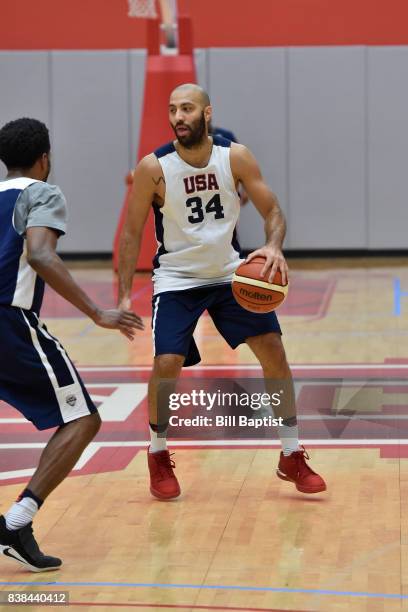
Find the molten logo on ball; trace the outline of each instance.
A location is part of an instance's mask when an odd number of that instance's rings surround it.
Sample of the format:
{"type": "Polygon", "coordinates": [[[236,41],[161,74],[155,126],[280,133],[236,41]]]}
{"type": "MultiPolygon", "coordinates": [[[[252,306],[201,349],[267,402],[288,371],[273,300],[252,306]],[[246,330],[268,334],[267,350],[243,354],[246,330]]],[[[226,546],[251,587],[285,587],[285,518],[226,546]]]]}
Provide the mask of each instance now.
{"type": "Polygon", "coordinates": [[[239,291],[240,294],[246,297],[252,298],[256,300],[268,301],[272,301],[272,295],[270,294],[264,294],[260,293],[257,291],[250,291],[241,287],[239,291]]]}
{"type": "Polygon", "coordinates": [[[271,312],[279,306],[284,300],[288,292],[288,283],[282,285],[282,276],[280,271],[276,272],[271,282],[262,274],[266,261],[264,257],[258,256],[247,262],[241,263],[234,274],[232,282],[232,291],[236,300],[242,307],[251,312],[260,313],[266,313],[271,312]]]}

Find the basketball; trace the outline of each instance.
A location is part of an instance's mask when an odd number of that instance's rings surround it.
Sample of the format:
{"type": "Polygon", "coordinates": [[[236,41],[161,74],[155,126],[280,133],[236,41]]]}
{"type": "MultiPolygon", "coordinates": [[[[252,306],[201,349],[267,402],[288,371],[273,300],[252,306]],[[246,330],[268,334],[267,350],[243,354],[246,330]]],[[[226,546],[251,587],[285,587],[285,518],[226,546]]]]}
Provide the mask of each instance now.
{"type": "Polygon", "coordinates": [[[277,271],[273,279],[273,283],[269,283],[260,275],[265,262],[265,258],[259,256],[247,263],[242,263],[237,269],[233,277],[232,286],[233,295],[238,303],[244,308],[249,311],[259,313],[266,313],[275,310],[285,299],[288,292],[288,284],[283,285],[280,271],[277,271]]]}

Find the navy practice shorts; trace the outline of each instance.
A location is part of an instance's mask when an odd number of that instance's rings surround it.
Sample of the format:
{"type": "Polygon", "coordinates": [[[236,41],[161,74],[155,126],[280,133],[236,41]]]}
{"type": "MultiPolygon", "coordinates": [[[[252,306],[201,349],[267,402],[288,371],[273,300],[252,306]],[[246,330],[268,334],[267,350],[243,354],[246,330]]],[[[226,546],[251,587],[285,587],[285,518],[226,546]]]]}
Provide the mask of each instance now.
{"type": "Polygon", "coordinates": [[[75,368],[61,344],[48,331],[46,327],[33,312],[14,307],[0,305],[0,398],[17,409],[40,430],[56,427],[97,411],[75,368]]]}
{"type": "Polygon", "coordinates": [[[171,292],[164,292],[153,297],[153,306],[152,325],[155,356],[166,354],[175,354],[187,356],[183,366],[190,366],[199,363],[201,358],[193,337],[194,331],[199,317],[207,310],[217,329],[229,345],[234,349],[239,345],[245,342],[247,338],[273,332],[281,334],[281,330],[275,312],[267,313],[252,313],[246,310],[238,304],[233,296],[230,284],[224,284],[171,292]]]}

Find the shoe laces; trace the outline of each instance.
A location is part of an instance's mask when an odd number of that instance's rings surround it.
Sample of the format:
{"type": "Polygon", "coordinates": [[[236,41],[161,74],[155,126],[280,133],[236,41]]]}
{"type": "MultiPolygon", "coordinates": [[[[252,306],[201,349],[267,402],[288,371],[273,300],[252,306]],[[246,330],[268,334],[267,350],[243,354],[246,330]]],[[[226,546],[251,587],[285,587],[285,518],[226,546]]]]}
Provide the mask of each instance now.
{"type": "Polygon", "coordinates": [[[170,454],[166,452],[156,457],[156,459],[160,473],[162,477],[173,477],[173,468],[175,468],[175,461],[171,458],[175,453],[170,454]]]}
{"type": "Polygon", "coordinates": [[[301,452],[304,459],[310,460],[310,457],[307,452],[304,446],[302,445],[300,446],[301,450],[298,452],[301,452]]]}
{"type": "Polygon", "coordinates": [[[310,459],[310,458],[304,446],[301,446],[299,451],[296,452],[296,458],[299,474],[304,473],[309,473],[315,474],[315,473],[305,461],[310,459]]]}

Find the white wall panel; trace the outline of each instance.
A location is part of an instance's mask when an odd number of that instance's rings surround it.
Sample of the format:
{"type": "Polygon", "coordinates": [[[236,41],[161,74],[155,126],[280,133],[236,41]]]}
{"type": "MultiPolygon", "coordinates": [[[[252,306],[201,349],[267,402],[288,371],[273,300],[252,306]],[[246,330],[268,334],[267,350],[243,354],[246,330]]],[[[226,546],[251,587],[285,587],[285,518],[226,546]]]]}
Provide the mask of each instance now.
{"type": "Polygon", "coordinates": [[[103,52],[52,52],[52,81],[53,85],[52,112],[55,179],[67,197],[70,214],[69,232],[61,245],[64,251],[111,251],[113,236],[125,193],[124,178],[129,162],[129,141],[130,135],[129,114],[127,53],[119,51],[103,52]]]}
{"type": "Polygon", "coordinates": [[[369,169],[369,248],[408,248],[408,193],[407,189],[408,129],[408,47],[403,47],[368,48],[368,81],[369,169]]]}
{"type": "Polygon", "coordinates": [[[367,244],[366,129],[365,49],[358,47],[320,47],[316,48],[291,48],[289,52],[289,183],[291,247],[303,249],[329,248],[365,248],[367,244]]]}
{"type": "MultiPolygon", "coordinates": [[[[287,148],[286,144],[287,122],[285,50],[277,48],[258,48],[256,49],[210,49],[209,54],[209,91],[214,109],[214,124],[232,130],[240,141],[251,149],[257,158],[267,182],[278,195],[283,208],[287,213],[287,148]]],[[[242,211],[239,233],[242,248],[252,248],[264,243],[263,221],[250,202],[242,211]]]]}

